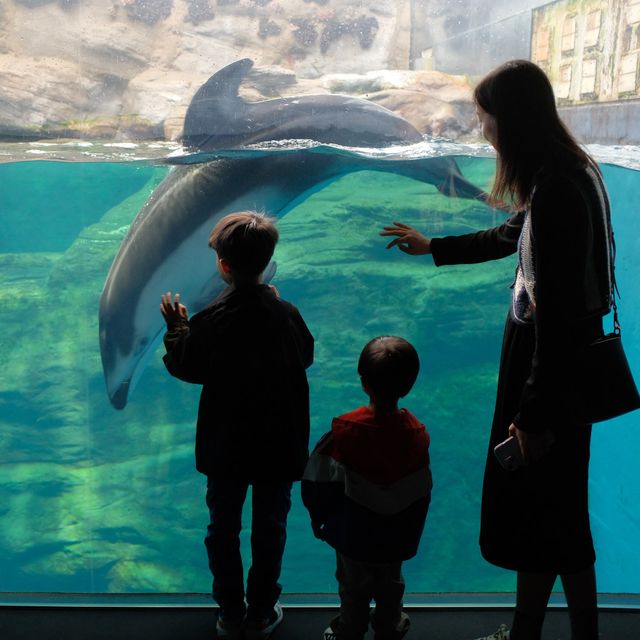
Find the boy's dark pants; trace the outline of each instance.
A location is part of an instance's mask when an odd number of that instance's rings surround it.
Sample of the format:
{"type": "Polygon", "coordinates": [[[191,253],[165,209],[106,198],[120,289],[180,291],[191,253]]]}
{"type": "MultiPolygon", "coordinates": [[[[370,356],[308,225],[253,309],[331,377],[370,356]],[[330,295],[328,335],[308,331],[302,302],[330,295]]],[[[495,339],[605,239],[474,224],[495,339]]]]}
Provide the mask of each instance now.
{"type": "Polygon", "coordinates": [[[251,535],[252,565],[248,574],[246,595],[248,610],[245,601],[242,558],[240,551],[240,537],[242,509],[250,482],[237,481],[208,477],[206,500],[210,515],[205,541],[210,567],[213,577],[213,597],[221,609],[225,618],[241,621],[245,614],[254,619],[266,618],[271,614],[281,592],[281,586],[278,582],[286,539],[287,516],[291,506],[291,482],[252,483],[252,530],[251,535]]]}
{"type": "Polygon", "coordinates": [[[332,623],[332,627],[344,640],[361,639],[367,631],[370,617],[370,601],[375,600],[375,608],[371,620],[376,637],[394,637],[401,619],[402,609],[402,600],[405,589],[405,584],[401,569],[402,562],[388,563],[371,563],[354,560],[336,552],[337,564],[336,577],[339,583],[340,607],[340,615],[332,623]]]}

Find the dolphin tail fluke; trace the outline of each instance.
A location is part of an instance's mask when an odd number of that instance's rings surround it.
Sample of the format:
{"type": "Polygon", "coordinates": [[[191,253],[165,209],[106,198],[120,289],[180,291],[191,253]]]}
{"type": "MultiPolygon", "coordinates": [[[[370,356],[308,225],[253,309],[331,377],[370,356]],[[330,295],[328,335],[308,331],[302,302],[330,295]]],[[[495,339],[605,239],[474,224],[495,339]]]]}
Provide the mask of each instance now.
{"type": "Polygon", "coordinates": [[[483,190],[466,179],[463,174],[454,157],[450,156],[431,158],[420,158],[408,160],[364,159],[361,169],[390,172],[405,176],[434,185],[440,193],[449,197],[454,197],[480,200],[486,203],[487,195],[483,190]]]}
{"type": "Polygon", "coordinates": [[[445,181],[436,186],[441,193],[450,197],[458,197],[470,199],[476,199],[486,201],[487,196],[486,192],[470,182],[464,177],[457,166],[454,161],[455,167],[446,177],[445,181]]]}

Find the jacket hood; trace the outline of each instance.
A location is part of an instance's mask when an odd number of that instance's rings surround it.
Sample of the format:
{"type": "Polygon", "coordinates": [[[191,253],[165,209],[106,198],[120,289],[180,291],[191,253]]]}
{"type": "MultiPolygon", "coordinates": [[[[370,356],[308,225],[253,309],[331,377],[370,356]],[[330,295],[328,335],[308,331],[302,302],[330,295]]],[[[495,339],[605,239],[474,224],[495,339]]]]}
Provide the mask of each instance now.
{"type": "Polygon", "coordinates": [[[336,441],[333,451],[334,457],[371,481],[381,484],[389,484],[419,469],[429,465],[429,436],[424,426],[415,416],[405,409],[381,417],[375,415],[369,406],[360,408],[336,418],[332,421],[332,433],[336,441]]]}

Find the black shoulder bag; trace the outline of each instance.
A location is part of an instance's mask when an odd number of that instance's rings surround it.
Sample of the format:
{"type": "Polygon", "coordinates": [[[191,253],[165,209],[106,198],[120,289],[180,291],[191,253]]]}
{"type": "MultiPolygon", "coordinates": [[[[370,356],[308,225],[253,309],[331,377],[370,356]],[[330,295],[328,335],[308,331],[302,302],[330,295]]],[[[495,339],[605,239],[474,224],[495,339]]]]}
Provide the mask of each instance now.
{"type": "Polygon", "coordinates": [[[610,220],[609,209],[606,205],[607,227],[610,249],[611,305],[613,312],[613,332],[605,335],[578,350],[577,357],[578,361],[576,369],[578,373],[576,405],[572,411],[580,423],[590,424],[608,420],[640,408],[640,397],[622,345],[620,326],[615,298],[619,293],[615,279],[615,243],[610,220]]]}

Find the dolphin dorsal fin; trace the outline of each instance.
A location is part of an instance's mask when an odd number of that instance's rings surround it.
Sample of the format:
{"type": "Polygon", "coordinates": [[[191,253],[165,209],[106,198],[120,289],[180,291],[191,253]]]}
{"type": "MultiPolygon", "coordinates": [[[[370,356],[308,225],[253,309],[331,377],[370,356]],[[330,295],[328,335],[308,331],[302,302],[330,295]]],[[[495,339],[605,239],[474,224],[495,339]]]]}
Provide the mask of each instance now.
{"type": "Polygon", "coordinates": [[[245,58],[236,61],[222,68],[209,78],[198,90],[193,97],[187,110],[184,123],[182,141],[185,146],[199,148],[207,147],[211,148],[217,146],[216,139],[220,137],[223,145],[226,136],[240,133],[238,127],[243,128],[241,124],[242,120],[241,116],[246,106],[246,102],[238,95],[240,84],[254,64],[251,59],[245,58]]]}

